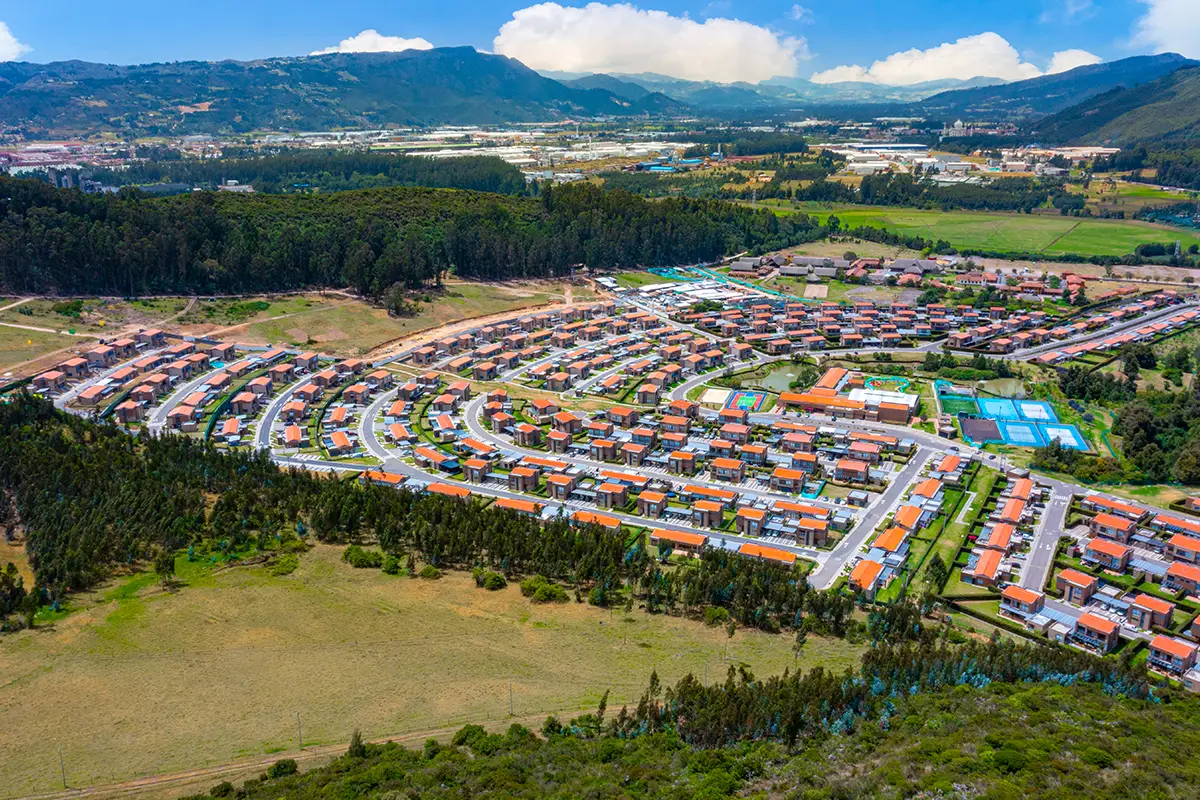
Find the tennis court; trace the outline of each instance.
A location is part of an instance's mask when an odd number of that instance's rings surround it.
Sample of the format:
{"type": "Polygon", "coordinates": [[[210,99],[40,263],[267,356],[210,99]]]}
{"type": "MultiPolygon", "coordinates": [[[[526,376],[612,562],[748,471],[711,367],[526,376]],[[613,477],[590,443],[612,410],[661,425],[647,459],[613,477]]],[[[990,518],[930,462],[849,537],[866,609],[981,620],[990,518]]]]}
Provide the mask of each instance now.
{"type": "Polygon", "coordinates": [[[987,398],[978,398],[980,413],[989,418],[1000,420],[1016,420],[1020,419],[1016,406],[1012,400],[1005,398],[987,398]]]}
{"type": "Polygon", "coordinates": [[[1057,440],[1065,448],[1084,451],[1091,449],[1075,426],[1064,424],[1045,424],[1040,426],[1047,441],[1057,440]]]}
{"type": "Polygon", "coordinates": [[[1028,421],[1042,423],[1058,423],[1058,418],[1053,408],[1048,402],[1020,400],[1015,403],[1017,411],[1021,419],[1028,421]]]}
{"type": "Polygon", "coordinates": [[[1005,443],[1025,447],[1041,447],[1046,443],[1036,424],[1027,422],[1006,420],[997,420],[998,426],[1005,443]]]}
{"type": "Polygon", "coordinates": [[[735,391],[730,397],[726,404],[726,408],[731,408],[752,413],[759,411],[765,400],[767,395],[761,392],[739,391],[735,391]]]}

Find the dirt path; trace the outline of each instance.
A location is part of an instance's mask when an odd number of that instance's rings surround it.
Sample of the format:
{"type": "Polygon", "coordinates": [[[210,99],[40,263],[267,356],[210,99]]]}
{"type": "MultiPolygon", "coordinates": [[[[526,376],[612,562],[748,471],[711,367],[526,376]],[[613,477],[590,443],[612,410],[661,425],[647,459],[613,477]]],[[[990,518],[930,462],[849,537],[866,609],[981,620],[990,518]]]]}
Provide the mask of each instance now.
{"type": "MultiPolygon", "coordinates": [[[[205,793],[214,785],[223,781],[239,782],[262,774],[274,762],[284,758],[293,758],[304,771],[321,767],[343,754],[347,747],[346,742],[328,745],[306,746],[302,751],[289,751],[240,759],[222,764],[178,772],[138,778],[120,782],[79,788],[70,788],[70,773],[67,767],[67,788],[59,791],[24,796],[24,800],[75,800],[79,798],[93,798],[97,800],[132,797],[154,800],[178,797],[189,794],[205,793]]],[[[502,731],[515,722],[536,730],[550,713],[565,718],[591,712],[594,708],[581,709],[556,709],[523,716],[482,722],[483,727],[491,731],[502,731]]],[[[393,742],[411,747],[431,738],[446,742],[468,721],[457,725],[393,735],[371,739],[375,743],[393,742]]]]}
{"type": "Polygon", "coordinates": [[[36,298],[32,297],[25,297],[10,304],[2,307],[0,307],[0,312],[6,311],[16,307],[36,298]]]}
{"type": "Polygon", "coordinates": [[[344,301],[319,308],[311,308],[271,317],[256,319],[230,326],[221,327],[204,333],[205,337],[222,338],[235,331],[242,329],[248,329],[253,325],[281,320],[314,313],[323,312],[357,302],[355,298],[349,298],[344,301]]]}
{"type": "MultiPolygon", "coordinates": [[[[520,315],[544,312],[566,307],[574,304],[573,286],[568,282],[564,286],[562,299],[543,304],[462,319],[436,327],[414,332],[379,345],[364,355],[363,358],[374,361],[392,356],[412,348],[431,343],[447,337],[459,334],[476,327],[506,320],[520,315]]],[[[597,298],[594,302],[600,302],[609,295],[596,286],[597,298]]]]}

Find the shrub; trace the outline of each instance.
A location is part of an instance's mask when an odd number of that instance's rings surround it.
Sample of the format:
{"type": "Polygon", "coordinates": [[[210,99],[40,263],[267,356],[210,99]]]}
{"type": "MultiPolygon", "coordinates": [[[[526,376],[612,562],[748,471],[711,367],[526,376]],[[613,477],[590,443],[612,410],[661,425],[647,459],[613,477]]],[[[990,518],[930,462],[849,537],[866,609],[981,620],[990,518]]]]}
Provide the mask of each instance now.
{"type": "Polygon", "coordinates": [[[440,578],[442,575],[441,571],[433,565],[426,565],[419,571],[419,577],[423,579],[435,580],[440,578]]]}
{"type": "Polygon", "coordinates": [[[397,575],[400,571],[400,562],[398,558],[391,554],[384,555],[382,566],[382,570],[385,574],[392,575],[397,575]]]}
{"type": "Polygon", "coordinates": [[[357,545],[351,545],[343,552],[343,560],[355,568],[380,568],[383,563],[383,553],[376,551],[372,551],[366,550],[357,545]]]}
{"type": "Polygon", "coordinates": [[[287,575],[295,571],[299,565],[299,558],[294,554],[289,553],[281,556],[272,563],[269,568],[270,575],[279,576],[287,575]]]}
{"type": "Polygon", "coordinates": [[[502,574],[495,572],[488,572],[483,581],[482,587],[490,591],[496,591],[507,587],[507,580],[502,574]]]}
{"type": "Polygon", "coordinates": [[[522,594],[536,603],[565,602],[569,599],[566,591],[561,587],[548,581],[545,577],[539,575],[522,581],[520,587],[522,594]]]}
{"type": "Polygon", "coordinates": [[[729,617],[729,613],[727,609],[720,607],[711,606],[704,609],[704,623],[710,627],[716,627],[725,624],[729,617]]]}
{"type": "Polygon", "coordinates": [[[527,578],[519,583],[521,594],[527,597],[532,597],[540,587],[548,582],[546,578],[540,575],[527,578]]]}
{"type": "Polygon", "coordinates": [[[212,797],[219,798],[231,797],[235,794],[236,790],[232,783],[228,781],[224,781],[214,786],[209,790],[212,797]]]}
{"type": "Polygon", "coordinates": [[[1113,756],[1107,751],[1098,747],[1090,746],[1083,750],[1081,754],[1082,760],[1093,766],[1100,768],[1108,768],[1112,766],[1114,762],[1113,756]]]}
{"type": "Polygon", "coordinates": [[[280,778],[292,775],[298,773],[298,767],[297,762],[293,759],[288,758],[279,760],[273,763],[268,770],[268,777],[274,779],[280,778]]]}
{"type": "Polygon", "coordinates": [[[532,598],[533,602],[538,603],[558,603],[565,602],[569,599],[566,591],[562,587],[550,583],[546,583],[537,589],[532,598]]]}
{"type": "Polygon", "coordinates": [[[1021,770],[1028,764],[1028,759],[1022,752],[1011,747],[1006,746],[996,751],[993,757],[993,762],[999,771],[1012,774],[1021,770]]]}

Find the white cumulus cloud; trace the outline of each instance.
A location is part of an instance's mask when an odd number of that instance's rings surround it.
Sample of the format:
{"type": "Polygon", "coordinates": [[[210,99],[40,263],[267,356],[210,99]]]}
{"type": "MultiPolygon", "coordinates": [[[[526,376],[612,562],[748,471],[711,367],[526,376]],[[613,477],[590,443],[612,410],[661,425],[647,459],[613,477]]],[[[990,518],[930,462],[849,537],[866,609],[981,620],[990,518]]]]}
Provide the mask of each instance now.
{"type": "Polygon", "coordinates": [[[581,7],[565,7],[556,2],[545,2],[514,11],[513,18],[503,25],[492,43],[494,51],[521,61],[532,69],[572,72],[659,73],[685,79],[726,82],[741,81],[755,82],[777,75],[795,75],[800,60],[810,57],[804,38],[785,37],[766,28],[735,19],[709,18],[702,22],[656,10],[645,10],[626,3],[608,4],[593,2],[581,7]]]}
{"type": "Polygon", "coordinates": [[[1148,7],[1145,14],[1136,23],[1134,34],[1134,44],[1152,49],[1156,52],[1175,52],[1191,58],[1200,57],[1200,3],[1195,0],[1139,0],[1148,7]]]}
{"type": "Polygon", "coordinates": [[[32,49],[21,42],[13,35],[8,27],[4,22],[0,22],[0,62],[17,60],[32,49]]]}
{"type": "MultiPolygon", "coordinates": [[[[993,32],[985,32],[924,50],[914,49],[895,53],[866,67],[855,65],[845,65],[814,74],[811,79],[818,83],[854,81],[891,85],[905,85],[954,78],[992,77],[1008,81],[1022,80],[1045,74],[1039,67],[1022,59],[1018,51],[1004,38],[993,32]]],[[[1081,50],[1071,50],[1053,54],[1050,71],[1060,71],[1086,63],[1097,63],[1100,58],[1081,50]]]]}
{"type": "Polygon", "coordinates": [[[1055,74],[1067,71],[1078,67],[1100,63],[1102,59],[1097,55],[1081,49],[1071,49],[1054,53],[1046,72],[1048,74],[1055,74]]]}
{"type": "Polygon", "coordinates": [[[393,36],[386,36],[373,29],[368,29],[352,37],[342,40],[338,45],[315,51],[309,55],[319,55],[343,52],[397,52],[407,50],[427,50],[433,48],[433,44],[423,38],[408,38],[393,36]]]}

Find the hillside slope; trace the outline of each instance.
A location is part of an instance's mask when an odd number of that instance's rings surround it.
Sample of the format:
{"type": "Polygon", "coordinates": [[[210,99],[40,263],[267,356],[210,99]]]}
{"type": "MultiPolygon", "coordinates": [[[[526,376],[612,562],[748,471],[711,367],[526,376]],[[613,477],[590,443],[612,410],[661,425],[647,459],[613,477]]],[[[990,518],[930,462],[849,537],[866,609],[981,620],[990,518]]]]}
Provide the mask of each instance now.
{"type": "Polygon", "coordinates": [[[1112,90],[1042,120],[1029,129],[1032,134],[1047,142],[1126,145],[1132,143],[1195,140],[1200,139],[1200,66],[1179,70],[1152,82],[1132,89],[1120,88],[1112,90]]]}
{"type": "Polygon", "coordinates": [[[1080,67],[1064,72],[996,86],[953,90],[933,95],[920,104],[925,113],[931,116],[1000,119],[1029,118],[1055,113],[1118,87],[1132,87],[1153,81],[1182,67],[1197,64],[1177,54],[1170,53],[1152,56],[1137,56],[1116,61],[1080,67]]]}
{"type": "Polygon", "coordinates": [[[462,47],[392,53],[343,53],[301,58],[275,58],[249,62],[185,62],[124,66],[73,61],[42,64],[15,62],[0,64],[0,127],[32,136],[71,136],[110,130],[140,135],[384,127],[389,125],[478,124],[552,120],[566,117],[670,112],[677,105],[660,94],[632,101],[600,88],[574,88],[544,77],[515,60],[462,47]]]}

